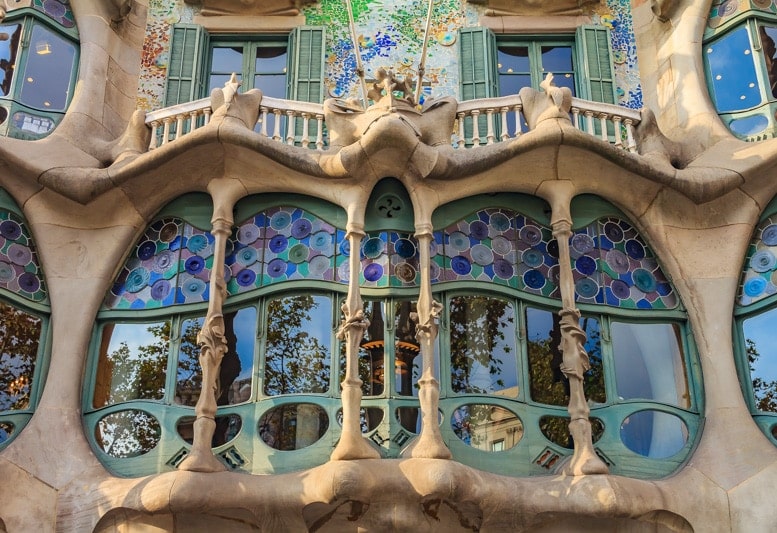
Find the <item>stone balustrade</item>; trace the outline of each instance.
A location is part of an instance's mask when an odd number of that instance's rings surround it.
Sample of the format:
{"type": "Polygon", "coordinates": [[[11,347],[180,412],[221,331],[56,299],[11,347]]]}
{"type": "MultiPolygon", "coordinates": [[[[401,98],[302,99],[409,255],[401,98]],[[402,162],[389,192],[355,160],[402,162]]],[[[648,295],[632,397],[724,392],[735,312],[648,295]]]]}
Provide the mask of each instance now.
{"type": "MultiPolygon", "coordinates": [[[[528,131],[520,96],[516,95],[459,102],[456,114],[457,118],[451,142],[456,149],[473,148],[517,138],[528,131]]],[[[323,151],[326,145],[324,110],[321,104],[266,97],[262,98],[255,131],[276,141],[323,151]]],[[[569,117],[576,128],[599,138],[603,141],[628,150],[634,153],[638,151],[633,130],[641,120],[640,111],[620,106],[573,98],[569,117]]],[[[212,113],[210,97],[161,109],[146,114],[146,123],[152,130],[149,151],[160,147],[208,124],[212,113]]]]}

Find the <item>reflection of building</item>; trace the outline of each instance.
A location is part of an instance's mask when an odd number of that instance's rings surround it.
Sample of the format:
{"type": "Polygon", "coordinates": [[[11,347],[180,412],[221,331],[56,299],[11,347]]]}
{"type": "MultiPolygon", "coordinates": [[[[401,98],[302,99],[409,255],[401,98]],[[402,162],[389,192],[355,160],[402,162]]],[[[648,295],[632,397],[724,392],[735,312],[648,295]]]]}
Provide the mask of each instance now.
{"type": "Polygon", "coordinates": [[[250,530],[767,531],[777,520],[771,497],[777,459],[777,375],[770,369],[777,282],[777,190],[773,141],[742,143],[733,134],[758,141],[773,122],[765,34],[775,39],[777,10],[765,2],[620,1],[435,0],[426,34],[426,4],[412,0],[356,1],[352,33],[345,1],[114,0],[21,0],[3,22],[0,56],[17,67],[0,100],[0,130],[0,266],[0,480],[0,531],[250,530]],[[41,78],[19,75],[23,64],[64,83],[26,92],[41,78]],[[748,76],[737,76],[719,42],[747,58],[748,76]],[[422,83],[416,84],[426,35],[426,53],[422,83]],[[42,68],[60,51],[59,71],[42,68]],[[23,38],[40,28],[52,39],[23,38]]]}

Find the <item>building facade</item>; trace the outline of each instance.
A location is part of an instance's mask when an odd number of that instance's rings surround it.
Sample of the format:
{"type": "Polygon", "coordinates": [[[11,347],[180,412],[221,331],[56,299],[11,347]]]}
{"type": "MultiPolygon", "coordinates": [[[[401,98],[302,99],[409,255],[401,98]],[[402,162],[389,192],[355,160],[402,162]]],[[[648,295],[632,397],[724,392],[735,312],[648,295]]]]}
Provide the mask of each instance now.
{"type": "Polygon", "coordinates": [[[4,0],[0,28],[0,261],[0,531],[774,531],[777,519],[770,492],[777,469],[777,336],[772,325],[777,299],[777,208],[774,75],[777,10],[769,1],[532,0],[268,0],[4,0]]]}

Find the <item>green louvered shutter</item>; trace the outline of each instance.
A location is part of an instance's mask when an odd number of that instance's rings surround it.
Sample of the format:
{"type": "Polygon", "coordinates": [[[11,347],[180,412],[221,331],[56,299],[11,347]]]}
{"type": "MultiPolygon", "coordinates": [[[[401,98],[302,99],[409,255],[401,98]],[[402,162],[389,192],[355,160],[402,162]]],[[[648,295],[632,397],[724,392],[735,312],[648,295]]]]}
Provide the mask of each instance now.
{"type": "Polygon", "coordinates": [[[576,37],[576,44],[578,64],[578,69],[581,74],[579,78],[580,98],[607,103],[616,103],[614,72],[613,68],[609,29],[602,26],[582,26],[577,28],[576,37]]]}
{"type": "Polygon", "coordinates": [[[467,100],[497,96],[498,92],[496,62],[496,41],[493,32],[486,28],[474,27],[460,29],[459,40],[460,62],[461,100],[467,100]]]}
{"type": "MultiPolygon", "coordinates": [[[[477,27],[459,29],[459,52],[461,100],[468,100],[498,96],[497,59],[496,39],[492,31],[486,28],[477,27]]],[[[482,143],[486,143],[487,125],[487,119],[484,115],[478,118],[478,131],[482,143]]],[[[465,138],[469,139],[473,136],[472,119],[468,117],[465,121],[465,138]]]]}
{"type": "Polygon", "coordinates": [[[203,71],[208,42],[208,32],[200,26],[192,24],[175,24],[172,28],[172,36],[169,57],[164,106],[166,107],[195,100],[202,96],[203,71]]]}
{"type": "Polygon", "coordinates": [[[292,100],[320,103],[323,101],[324,92],[323,88],[325,31],[324,26],[301,26],[294,29],[289,35],[288,72],[288,98],[292,100]]]}

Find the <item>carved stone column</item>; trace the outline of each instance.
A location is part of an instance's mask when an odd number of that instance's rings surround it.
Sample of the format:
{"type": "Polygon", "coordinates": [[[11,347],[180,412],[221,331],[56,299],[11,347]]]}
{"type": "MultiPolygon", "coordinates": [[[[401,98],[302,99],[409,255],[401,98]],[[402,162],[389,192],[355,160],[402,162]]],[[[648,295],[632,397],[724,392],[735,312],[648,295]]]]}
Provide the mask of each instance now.
{"type": "Polygon", "coordinates": [[[342,404],[343,416],[341,437],[331,456],[331,460],[346,460],[380,458],[380,454],[367,439],[362,436],[360,422],[360,411],[362,395],[362,381],[359,377],[358,367],[359,347],[370,321],[365,318],[359,287],[359,275],[361,267],[359,250],[362,239],[365,235],[363,228],[349,223],[346,238],[350,244],[349,265],[349,288],[346,300],[342,306],[344,316],[337,337],[346,342],[346,374],[342,386],[342,404]]]}
{"type": "Polygon", "coordinates": [[[593,447],[591,426],[589,418],[590,411],[585,396],[583,385],[584,374],[590,367],[588,355],[584,347],[586,335],[579,325],[580,311],[575,307],[574,294],[575,287],[571,267],[569,244],[572,233],[571,228],[572,224],[569,206],[572,192],[566,187],[559,187],[558,194],[552,197],[552,223],[553,235],[558,242],[559,254],[560,289],[562,300],[562,309],[559,313],[561,326],[561,343],[559,347],[563,355],[561,370],[569,381],[570,395],[568,410],[570,417],[569,430],[574,442],[573,458],[563,466],[562,471],[569,475],[604,474],[609,472],[607,465],[596,455],[593,447]]]}
{"type": "Polygon", "coordinates": [[[231,233],[232,220],[215,215],[212,224],[212,233],[215,237],[213,265],[210,282],[210,297],[208,311],[202,328],[197,337],[197,342],[201,349],[199,360],[202,370],[202,388],[195,409],[194,435],[192,449],[190,453],[178,467],[182,470],[209,472],[223,471],[227,468],[212,454],[211,444],[216,425],[215,416],[217,407],[216,399],[219,395],[219,386],[218,379],[221,362],[227,350],[224,319],[222,309],[227,292],[224,278],[226,241],[231,233]]]}
{"type": "Polygon", "coordinates": [[[437,337],[439,328],[437,321],[442,310],[441,304],[433,299],[431,288],[430,267],[430,248],[433,237],[431,224],[417,228],[415,236],[418,242],[419,256],[419,266],[421,274],[420,292],[417,304],[417,314],[416,337],[419,343],[422,357],[422,375],[420,381],[419,399],[422,419],[421,433],[403,453],[405,457],[449,459],[453,456],[444,443],[440,432],[438,415],[439,403],[439,383],[434,376],[434,343],[437,337]]]}

